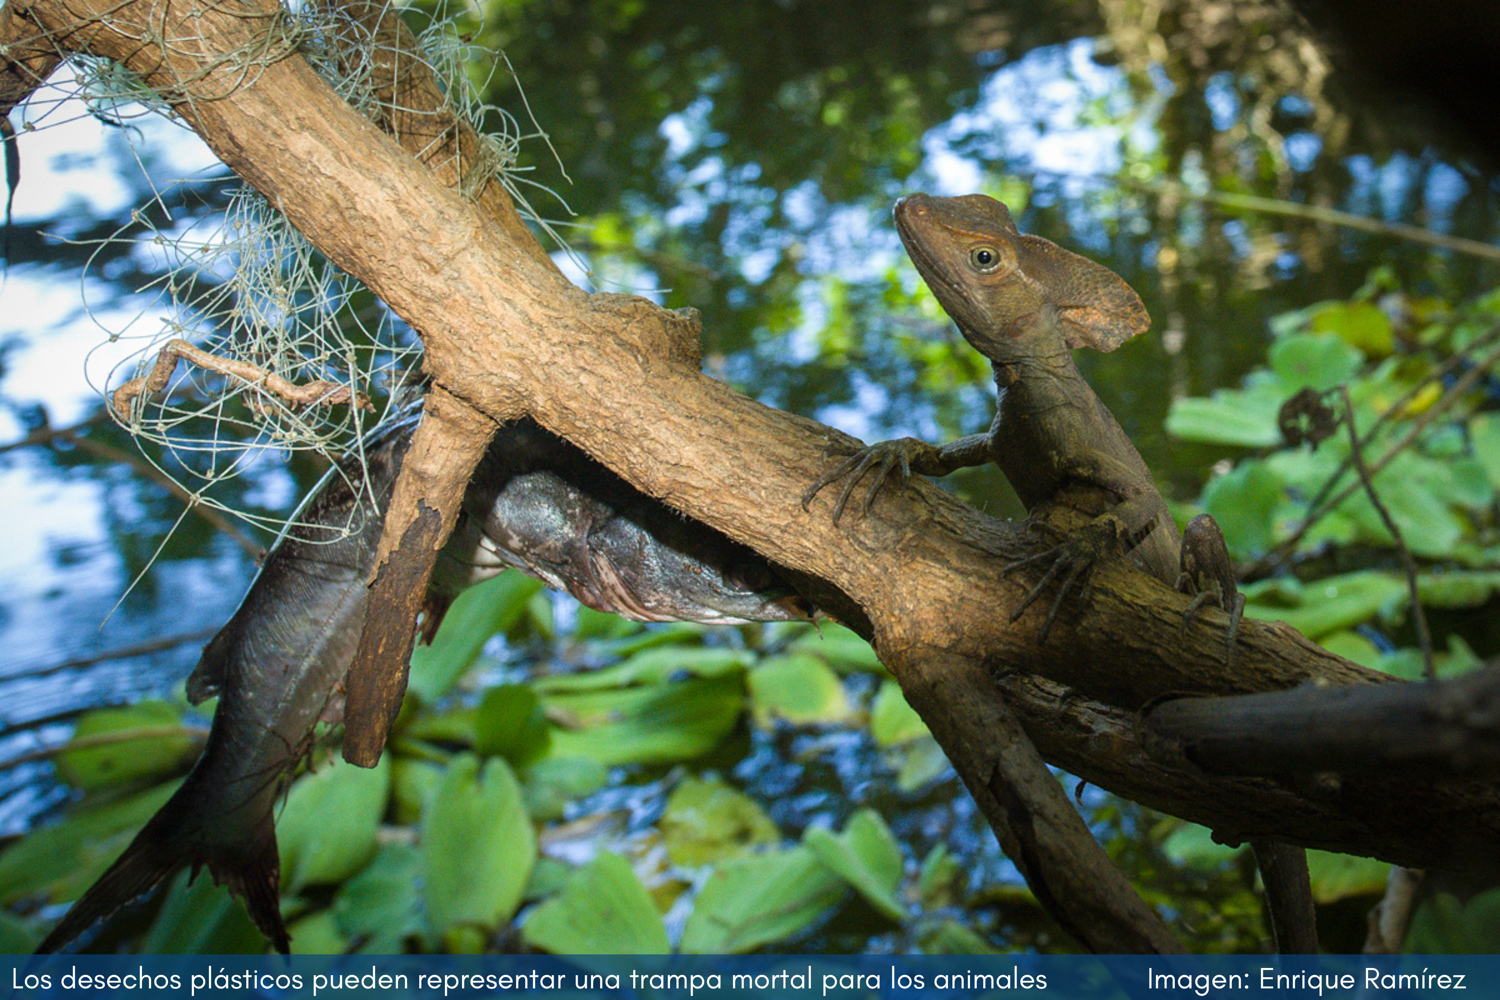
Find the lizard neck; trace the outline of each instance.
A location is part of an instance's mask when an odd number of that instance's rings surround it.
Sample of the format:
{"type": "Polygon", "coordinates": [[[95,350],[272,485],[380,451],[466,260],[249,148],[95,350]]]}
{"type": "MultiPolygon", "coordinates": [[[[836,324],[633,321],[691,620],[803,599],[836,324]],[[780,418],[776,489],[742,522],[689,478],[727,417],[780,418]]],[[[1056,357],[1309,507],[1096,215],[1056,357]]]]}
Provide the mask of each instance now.
{"type": "Polygon", "coordinates": [[[1072,352],[1064,341],[1054,307],[1045,304],[1032,315],[1013,321],[1004,331],[977,331],[963,329],[964,336],[987,356],[992,364],[997,385],[1002,392],[1020,388],[1029,395],[1045,397],[1092,399],[1094,394],[1084,381],[1075,364],[1072,352]]]}

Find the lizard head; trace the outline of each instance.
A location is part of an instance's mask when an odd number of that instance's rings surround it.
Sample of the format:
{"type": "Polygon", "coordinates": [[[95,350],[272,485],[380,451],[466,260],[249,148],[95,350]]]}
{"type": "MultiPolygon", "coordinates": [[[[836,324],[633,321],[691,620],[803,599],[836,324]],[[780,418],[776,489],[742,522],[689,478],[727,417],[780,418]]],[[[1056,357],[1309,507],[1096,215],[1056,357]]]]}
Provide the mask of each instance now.
{"type": "Polygon", "coordinates": [[[1038,321],[1052,316],[1068,348],[1089,347],[1108,352],[1149,327],[1149,316],[1135,291],[1114,272],[1043,238],[1019,233],[1005,204],[980,194],[953,198],[914,194],[897,200],[894,212],[898,233],[918,270],[943,307],[978,350],[993,358],[1006,342],[1035,331],[1038,321]]]}

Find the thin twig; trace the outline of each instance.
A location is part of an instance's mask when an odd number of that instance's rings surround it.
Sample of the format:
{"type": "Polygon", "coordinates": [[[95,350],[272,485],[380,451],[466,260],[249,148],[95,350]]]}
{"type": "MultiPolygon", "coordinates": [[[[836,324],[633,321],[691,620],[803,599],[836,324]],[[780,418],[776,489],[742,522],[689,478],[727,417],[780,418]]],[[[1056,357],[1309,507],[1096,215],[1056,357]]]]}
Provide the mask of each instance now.
{"type": "Polygon", "coordinates": [[[1407,240],[1493,261],[1500,261],[1500,246],[1462,237],[1450,236],[1412,225],[1387,222],[1329,208],[1241,193],[1216,190],[1198,191],[1175,179],[1164,179],[1155,182],[1130,185],[1139,188],[1170,191],[1184,199],[1208,203],[1231,209],[1294,217],[1407,240]]]}
{"type": "Polygon", "coordinates": [[[128,730],[120,730],[81,737],[74,737],[65,743],[25,753],[0,763],[0,770],[11,769],[27,764],[52,759],[62,752],[107,746],[153,738],[181,736],[190,736],[202,743],[207,737],[209,730],[203,726],[176,725],[168,726],[140,727],[128,730]]]}
{"type": "Polygon", "coordinates": [[[0,454],[27,447],[41,445],[52,446],[60,438],[70,441],[74,435],[101,422],[106,414],[103,410],[98,410],[91,416],[66,428],[56,428],[45,422],[39,427],[29,433],[23,438],[0,445],[0,454]]]}
{"type": "MultiPolygon", "coordinates": [[[[1369,447],[1379,433],[1431,384],[1439,382],[1467,363],[1477,372],[1482,373],[1489,365],[1472,365],[1466,353],[1458,353],[1451,356],[1441,365],[1416,382],[1403,394],[1387,406],[1361,438],[1361,447],[1369,447]]],[[[1309,511],[1319,511],[1337,483],[1352,466],[1352,456],[1347,456],[1308,507],[1309,511]]],[[[1448,393],[1428,409],[1419,420],[1429,423],[1459,399],[1461,394],[1448,393]]],[[[1468,347],[1469,351],[1486,347],[1500,340],[1500,326],[1496,326],[1468,347]]],[[[1500,356],[1498,352],[1489,356],[1488,361],[1500,356]]],[[[1382,459],[1382,465],[1390,460],[1388,456],[1382,459]]]]}
{"type": "Polygon", "coordinates": [[[149,462],[138,456],[121,450],[78,432],[99,422],[104,415],[101,411],[90,418],[65,428],[54,428],[45,423],[21,439],[0,445],[0,453],[30,446],[56,447],[60,442],[79,448],[105,461],[127,464],[139,474],[165,488],[184,502],[189,508],[235,541],[253,558],[259,558],[265,547],[244,534],[234,522],[212,507],[202,503],[189,491],[149,462]]]}
{"type": "MultiPolygon", "coordinates": [[[[1264,575],[1282,564],[1314,525],[1330,512],[1336,509],[1362,486],[1358,481],[1349,484],[1336,495],[1328,499],[1333,486],[1351,465],[1347,458],[1329,478],[1318,495],[1309,506],[1307,515],[1295,531],[1245,571],[1244,577],[1254,578],[1264,575]]],[[[1378,474],[1401,452],[1412,445],[1431,423],[1457,403],[1491,367],[1500,362],[1500,347],[1496,347],[1455,381],[1438,401],[1414,419],[1408,431],[1390,447],[1370,469],[1371,475],[1378,474]]],[[[1427,384],[1443,377],[1464,360],[1461,354],[1452,359],[1392,404],[1361,441],[1361,447],[1367,447],[1379,429],[1427,384]]],[[[1500,337],[1500,326],[1484,337],[1484,343],[1500,337]]]]}
{"type": "Polygon", "coordinates": [[[375,411],[365,395],[345,385],[325,380],[316,380],[300,385],[251,362],[212,354],[183,339],[171,339],[162,346],[150,373],[146,376],[130,380],[115,390],[111,397],[111,404],[119,420],[129,422],[134,401],[139,397],[147,398],[166,388],[180,360],[185,360],[206,370],[228,377],[275,396],[294,409],[306,406],[347,404],[370,412],[375,411]]]}
{"type": "Polygon", "coordinates": [[[3,675],[3,679],[33,678],[51,675],[64,671],[93,665],[110,660],[134,658],[169,649],[192,642],[207,640],[217,633],[218,628],[210,628],[104,651],[84,657],[78,657],[35,669],[24,670],[3,675]]]}
{"type": "Polygon", "coordinates": [[[1372,480],[1373,473],[1365,464],[1360,440],[1356,429],[1354,407],[1346,385],[1341,385],[1339,391],[1344,405],[1346,428],[1350,438],[1351,456],[1366,494],[1388,530],[1392,535],[1406,575],[1413,609],[1414,621],[1422,654],[1424,675],[1429,681],[1435,678],[1431,635],[1419,594],[1416,563],[1397,524],[1379,497],[1372,480]]]}

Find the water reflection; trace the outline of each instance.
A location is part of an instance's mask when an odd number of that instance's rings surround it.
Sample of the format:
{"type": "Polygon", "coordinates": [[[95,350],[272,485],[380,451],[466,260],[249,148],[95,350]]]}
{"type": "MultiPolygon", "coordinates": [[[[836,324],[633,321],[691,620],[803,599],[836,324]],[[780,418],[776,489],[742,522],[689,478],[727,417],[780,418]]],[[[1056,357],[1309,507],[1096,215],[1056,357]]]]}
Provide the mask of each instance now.
{"type": "MultiPolygon", "coordinates": [[[[1215,63],[1244,54],[1203,47],[1199,63],[1113,21],[1079,24],[1079,5],[964,5],[963,12],[880,2],[791,13],[774,5],[653,5],[615,22],[582,9],[498,14],[481,36],[504,44],[527,82],[529,100],[577,182],[567,198],[586,212],[572,232],[600,287],[648,290],[666,304],[704,312],[707,364],[750,394],[870,438],[910,433],[938,442],[984,427],[994,406],[987,371],[923,295],[889,223],[889,203],[904,190],[993,191],[1026,208],[1021,226],[1098,257],[1137,286],[1157,322],[1152,335],[1085,369],[1160,477],[1180,497],[1194,494],[1215,454],[1167,440],[1159,427],[1172,397],[1234,383],[1263,353],[1268,315],[1358,288],[1373,263],[1389,263],[1406,282],[1473,290],[1494,279],[1494,266],[1403,242],[1293,219],[1219,210],[1193,197],[1218,189],[1241,190],[1494,240],[1494,184],[1435,151],[1393,152],[1304,73],[1308,93],[1288,93],[1258,66],[1215,63]]],[[[62,737],[69,711],[171,690],[197,658],[194,641],[146,655],[49,671],[58,664],[173,635],[196,635],[227,618],[254,570],[250,558],[199,525],[175,537],[139,592],[109,611],[181,512],[157,487],[41,449],[8,453],[0,489],[14,541],[0,559],[0,641],[8,652],[0,672],[0,761],[62,737]]],[[[29,429],[16,415],[38,399],[39,372],[76,372],[84,345],[99,338],[87,317],[64,307],[37,324],[7,316],[4,439],[13,441],[29,429]]],[[[122,180],[127,197],[22,200],[17,219],[50,232],[112,232],[123,205],[143,203],[155,185],[122,180]]],[[[77,294],[80,252],[63,244],[17,241],[34,256],[14,259],[4,301],[77,294]]],[[[0,784],[0,833],[12,830],[56,793],[17,799],[37,772],[29,768],[0,784]]],[[[95,398],[73,378],[47,382],[53,421],[81,419],[95,398]]],[[[999,514],[1014,508],[992,470],[954,478],[971,500],[999,514]]],[[[258,482],[260,506],[285,510],[315,469],[258,482]]],[[[165,156],[188,147],[176,132],[146,157],[158,181],[197,169],[165,156]]],[[[24,148],[29,177],[60,183],[66,155],[24,148]]],[[[142,257],[123,252],[104,273],[121,281],[155,277],[142,257]]],[[[91,297],[109,323],[132,308],[118,285],[91,297]]],[[[134,176],[97,150],[68,160],[98,159],[101,178],[134,176]]],[[[539,151],[537,180],[567,190],[539,151]]]]}

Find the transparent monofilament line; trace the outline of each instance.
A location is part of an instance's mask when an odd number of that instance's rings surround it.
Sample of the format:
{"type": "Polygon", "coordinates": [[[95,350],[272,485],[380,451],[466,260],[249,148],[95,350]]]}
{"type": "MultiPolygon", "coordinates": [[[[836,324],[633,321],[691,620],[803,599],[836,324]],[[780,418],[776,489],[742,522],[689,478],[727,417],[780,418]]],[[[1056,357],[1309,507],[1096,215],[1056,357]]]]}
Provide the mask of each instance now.
{"type": "MultiPolygon", "coordinates": [[[[147,296],[138,315],[124,320],[90,310],[111,345],[138,341],[140,349],[95,387],[107,395],[154,370],[168,342],[184,341],[222,363],[216,368],[178,359],[163,390],[133,397],[124,413],[110,411],[142,444],[146,458],[191,499],[272,531],[284,530],[290,521],[242,510],[226,485],[266,459],[279,461],[290,452],[313,452],[331,463],[347,453],[359,454],[358,441],[387,418],[397,386],[420,366],[420,342],[384,305],[326,259],[257,192],[226,177],[233,187],[223,214],[176,220],[155,186],[153,212],[134,212],[131,225],[100,246],[95,256],[125,240],[133,257],[149,260],[154,276],[138,290],[147,296]],[[373,413],[355,405],[294,405],[269,386],[276,378],[295,385],[329,382],[372,404],[373,413]],[[261,377],[236,377],[239,366],[251,366],[261,377]]],[[[475,52],[451,22],[439,22],[420,34],[420,49],[449,101],[443,113],[455,116],[480,134],[484,147],[476,163],[457,164],[466,195],[475,195],[493,178],[505,185],[523,214],[551,232],[533,211],[514,177],[522,140],[547,137],[534,123],[525,135],[516,117],[482,101],[483,87],[469,73],[475,52]],[[498,134],[479,133],[480,126],[499,123],[498,134]]],[[[379,121],[397,109],[383,103],[374,79],[381,59],[367,30],[337,4],[305,4],[269,25],[267,42],[239,53],[247,79],[292,44],[351,105],[379,121]]],[[[173,117],[167,94],[145,87],[133,75],[107,60],[88,58],[75,63],[80,95],[93,115],[116,125],[149,112],[173,117]]]]}

